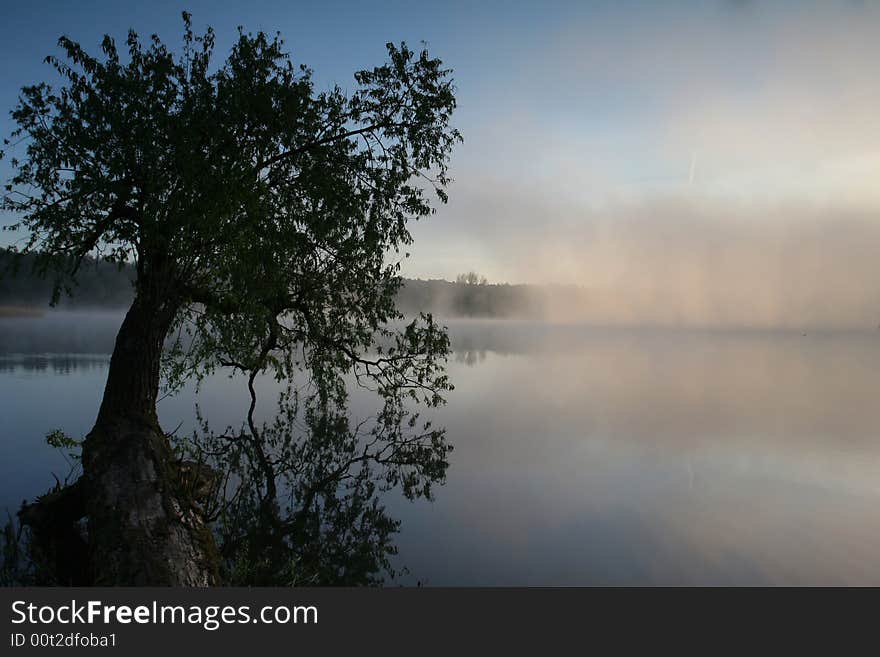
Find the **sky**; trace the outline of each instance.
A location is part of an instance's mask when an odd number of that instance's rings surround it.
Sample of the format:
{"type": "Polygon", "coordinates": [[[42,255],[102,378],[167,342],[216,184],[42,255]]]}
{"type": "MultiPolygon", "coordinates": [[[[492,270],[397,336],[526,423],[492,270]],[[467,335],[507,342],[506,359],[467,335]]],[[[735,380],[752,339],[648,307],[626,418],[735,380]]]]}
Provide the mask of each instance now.
{"type": "MultiPolygon", "coordinates": [[[[704,324],[877,326],[880,316],[880,87],[876,71],[880,53],[880,3],[845,1],[764,2],[757,0],[566,2],[191,2],[4,2],[0,42],[0,110],[14,106],[19,87],[44,78],[49,69],[42,62],[62,32],[96,51],[103,32],[122,37],[130,26],[143,34],[157,33],[168,43],[180,39],[180,10],[189,9],[198,28],[211,23],[217,33],[218,54],[228,49],[237,26],[281,32],[295,60],[313,67],[318,85],[353,87],[351,72],[383,62],[385,41],[427,42],[430,51],[454,69],[459,107],[454,121],[466,140],[452,156],[450,202],[412,230],[416,241],[403,272],[413,277],[453,279],[460,272],[475,269],[491,281],[575,284],[595,290],[604,321],[704,324]]],[[[0,132],[12,129],[6,114],[1,114],[0,132]]]]}

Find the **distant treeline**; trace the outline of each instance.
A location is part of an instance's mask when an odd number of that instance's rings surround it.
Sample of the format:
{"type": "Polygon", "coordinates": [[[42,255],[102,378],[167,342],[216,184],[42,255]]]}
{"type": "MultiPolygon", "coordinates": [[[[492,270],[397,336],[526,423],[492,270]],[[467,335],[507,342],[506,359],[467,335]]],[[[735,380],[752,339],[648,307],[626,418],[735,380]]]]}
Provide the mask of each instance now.
{"type": "MultiPolygon", "coordinates": [[[[80,266],[73,298],[62,292],[58,305],[62,308],[79,307],[111,308],[127,306],[133,298],[133,288],[134,268],[126,265],[121,269],[116,265],[91,258],[85,258],[80,266]]],[[[0,251],[0,306],[47,306],[52,298],[54,280],[51,275],[42,276],[34,269],[38,258],[32,254],[17,256],[5,249],[0,251]]]]}
{"type": "Polygon", "coordinates": [[[422,311],[435,313],[439,316],[456,317],[540,317],[545,310],[547,298],[545,289],[537,286],[523,285],[452,282],[441,280],[417,280],[407,279],[398,295],[398,307],[406,314],[412,314],[422,311]]]}
{"type": "MultiPolygon", "coordinates": [[[[530,285],[488,284],[484,279],[460,277],[458,281],[407,279],[398,296],[398,307],[408,316],[424,311],[447,317],[539,317],[547,309],[548,289],[530,285]]],[[[132,301],[134,269],[129,265],[120,269],[115,265],[87,257],[81,265],[72,297],[62,294],[59,303],[60,308],[116,308],[128,306],[132,301]]],[[[21,256],[16,273],[12,271],[14,255],[3,249],[0,253],[0,306],[15,306],[46,307],[51,299],[53,284],[52,278],[39,276],[35,271],[36,257],[32,255],[21,256]]]]}

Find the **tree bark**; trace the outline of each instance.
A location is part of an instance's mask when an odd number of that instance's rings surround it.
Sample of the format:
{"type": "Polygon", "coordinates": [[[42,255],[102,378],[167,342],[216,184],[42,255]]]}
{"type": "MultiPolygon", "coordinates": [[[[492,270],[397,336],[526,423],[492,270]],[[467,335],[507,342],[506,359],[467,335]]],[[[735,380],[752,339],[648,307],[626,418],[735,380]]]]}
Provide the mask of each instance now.
{"type": "Polygon", "coordinates": [[[83,446],[84,481],[86,485],[85,512],[87,518],[90,580],[94,585],[129,585],[209,586],[217,581],[217,557],[212,535],[202,519],[201,509],[181,481],[179,466],[175,461],[167,438],[159,425],[156,412],[161,354],[165,338],[178,307],[169,285],[162,278],[139,276],[137,295],[119,330],[111,360],[102,403],[96,421],[83,446]]]}

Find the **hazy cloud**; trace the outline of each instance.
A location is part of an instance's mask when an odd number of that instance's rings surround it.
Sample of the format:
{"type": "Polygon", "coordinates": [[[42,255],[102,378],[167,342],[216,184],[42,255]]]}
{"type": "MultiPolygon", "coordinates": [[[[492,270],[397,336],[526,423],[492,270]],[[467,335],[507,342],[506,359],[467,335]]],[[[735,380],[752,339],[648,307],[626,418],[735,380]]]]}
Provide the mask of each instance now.
{"type": "Polygon", "coordinates": [[[880,315],[880,138],[880,91],[875,70],[880,54],[880,6],[854,3],[755,3],[604,5],[582,19],[569,21],[547,36],[546,51],[512,54],[509,69],[487,83],[467,115],[466,142],[456,161],[452,203],[419,229],[411,273],[449,277],[473,267],[496,281],[573,283],[597,291],[587,318],[602,321],[753,325],[876,325],[880,315]]]}

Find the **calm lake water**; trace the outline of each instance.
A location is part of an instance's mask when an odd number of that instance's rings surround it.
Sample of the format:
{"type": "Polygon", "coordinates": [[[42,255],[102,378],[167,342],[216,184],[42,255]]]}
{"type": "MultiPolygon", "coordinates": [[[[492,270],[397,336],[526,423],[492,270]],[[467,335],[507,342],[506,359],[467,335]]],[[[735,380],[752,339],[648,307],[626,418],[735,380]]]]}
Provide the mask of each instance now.
{"type": "MultiPolygon", "coordinates": [[[[505,321],[450,321],[455,356],[448,367],[456,389],[436,417],[454,445],[447,484],[436,491],[436,501],[411,503],[396,495],[387,500],[393,515],[402,520],[398,562],[411,571],[398,582],[434,585],[880,584],[880,333],[628,331],[505,321]]],[[[91,428],[102,392],[109,352],[121,314],[59,313],[36,319],[0,319],[0,506],[14,511],[20,501],[45,491],[66,469],[63,459],[43,444],[44,433],[57,427],[80,437],[91,428]]],[[[239,424],[248,404],[242,380],[217,376],[196,395],[191,388],[159,403],[164,428],[193,427],[195,401],[216,425],[239,424]]],[[[374,407],[362,394],[353,400],[353,414],[366,415],[374,407]]]]}

